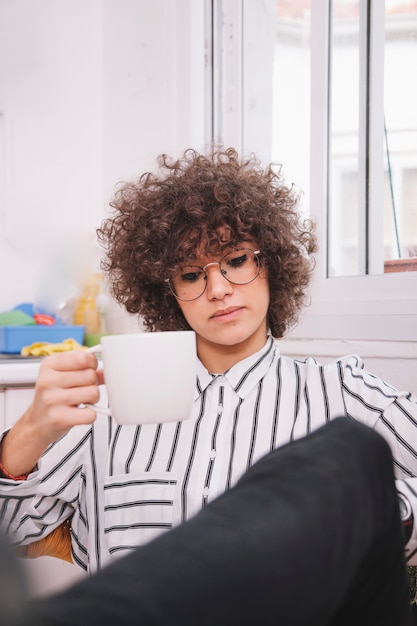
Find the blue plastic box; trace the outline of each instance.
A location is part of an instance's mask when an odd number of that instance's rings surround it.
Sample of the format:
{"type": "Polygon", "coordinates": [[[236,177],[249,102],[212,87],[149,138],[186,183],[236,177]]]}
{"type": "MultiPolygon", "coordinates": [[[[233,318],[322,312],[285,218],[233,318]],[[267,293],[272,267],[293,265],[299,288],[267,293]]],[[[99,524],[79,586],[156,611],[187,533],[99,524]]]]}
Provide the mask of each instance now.
{"type": "Polygon", "coordinates": [[[53,325],[49,326],[45,325],[30,325],[26,326],[0,326],[0,353],[20,354],[22,348],[30,345],[36,342],[59,343],[67,339],[73,339],[83,346],[85,327],[82,325],[53,325]]]}

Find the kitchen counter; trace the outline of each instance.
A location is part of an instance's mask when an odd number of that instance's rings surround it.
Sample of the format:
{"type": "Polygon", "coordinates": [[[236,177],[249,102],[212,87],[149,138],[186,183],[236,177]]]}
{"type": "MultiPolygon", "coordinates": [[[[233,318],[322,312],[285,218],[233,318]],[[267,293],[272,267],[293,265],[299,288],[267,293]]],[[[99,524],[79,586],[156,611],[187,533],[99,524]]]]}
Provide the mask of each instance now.
{"type": "Polygon", "coordinates": [[[11,387],[15,387],[28,385],[32,385],[35,383],[42,358],[22,357],[20,355],[4,354],[0,354],[0,388],[11,387]]]}

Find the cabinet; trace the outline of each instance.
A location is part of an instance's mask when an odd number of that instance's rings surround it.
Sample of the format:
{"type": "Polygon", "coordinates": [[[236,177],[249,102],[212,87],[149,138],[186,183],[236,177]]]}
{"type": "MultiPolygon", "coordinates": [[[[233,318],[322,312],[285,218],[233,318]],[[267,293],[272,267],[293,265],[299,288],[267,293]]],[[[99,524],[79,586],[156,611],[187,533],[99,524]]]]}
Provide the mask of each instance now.
{"type": "MultiPolygon", "coordinates": [[[[32,400],[37,371],[39,363],[25,363],[11,360],[0,362],[0,424],[1,430],[10,427],[13,423],[25,410],[32,400]]],[[[50,557],[41,557],[32,560],[28,559],[23,560],[27,574],[31,593],[34,596],[46,595],[63,589],[86,575],[79,567],[58,559],[50,557]]]]}
{"type": "Polygon", "coordinates": [[[31,402],[33,395],[33,386],[28,387],[7,387],[2,389],[1,394],[2,398],[0,412],[0,419],[1,429],[10,428],[16,419],[21,415],[31,402]]]}

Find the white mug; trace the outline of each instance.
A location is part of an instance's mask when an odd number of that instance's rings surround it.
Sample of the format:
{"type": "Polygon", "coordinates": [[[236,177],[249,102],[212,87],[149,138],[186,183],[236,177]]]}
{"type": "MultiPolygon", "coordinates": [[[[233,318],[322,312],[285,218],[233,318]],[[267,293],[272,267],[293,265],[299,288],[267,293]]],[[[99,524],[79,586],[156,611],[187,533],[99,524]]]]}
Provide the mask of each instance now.
{"type": "Polygon", "coordinates": [[[196,383],[196,340],[194,331],[167,331],[163,332],[140,332],[132,334],[102,336],[100,345],[94,346],[88,350],[102,356],[105,384],[108,396],[109,406],[87,405],[99,412],[108,415],[112,415],[118,424],[131,424],[160,423],[187,419],[190,415],[196,383]]]}

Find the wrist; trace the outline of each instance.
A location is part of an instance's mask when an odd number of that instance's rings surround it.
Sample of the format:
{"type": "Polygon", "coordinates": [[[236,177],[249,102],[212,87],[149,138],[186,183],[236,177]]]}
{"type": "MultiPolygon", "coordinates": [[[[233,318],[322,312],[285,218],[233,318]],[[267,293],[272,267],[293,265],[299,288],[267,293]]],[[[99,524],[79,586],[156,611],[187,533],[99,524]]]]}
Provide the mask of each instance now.
{"type": "Polygon", "coordinates": [[[12,474],[5,468],[1,462],[0,463],[0,478],[5,478],[10,480],[19,481],[23,481],[27,479],[28,475],[29,474],[24,474],[17,476],[16,476],[12,474]]]}
{"type": "Polygon", "coordinates": [[[37,447],[35,443],[36,439],[31,429],[25,428],[23,424],[18,421],[4,436],[1,442],[0,453],[0,467],[3,477],[15,480],[22,480],[26,479],[36,465],[44,450],[37,447]]]}

